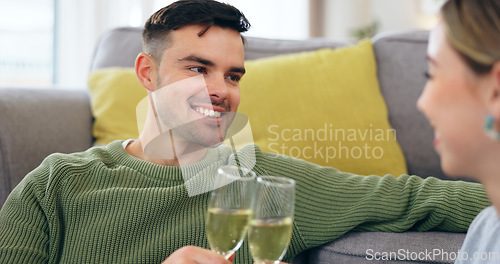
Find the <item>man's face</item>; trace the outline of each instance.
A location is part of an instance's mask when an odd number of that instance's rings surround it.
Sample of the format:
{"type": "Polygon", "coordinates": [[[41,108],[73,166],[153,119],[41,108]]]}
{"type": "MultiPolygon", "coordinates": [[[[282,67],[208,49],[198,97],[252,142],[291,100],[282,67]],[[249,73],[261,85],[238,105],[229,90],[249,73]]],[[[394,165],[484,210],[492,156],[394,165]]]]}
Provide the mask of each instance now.
{"type": "Polygon", "coordinates": [[[191,142],[207,147],[216,145],[223,139],[240,102],[239,81],[244,73],[244,50],[242,40],[238,32],[234,30],[212,26],[201,36],[197,36],[206,26],[190,25],[170,32],[170,44],[165,50],[156,70],[156,79],[153,79],[153,90],[162,95],[157,97],[155,102],[160,120],[178,135],[191,142]]]}

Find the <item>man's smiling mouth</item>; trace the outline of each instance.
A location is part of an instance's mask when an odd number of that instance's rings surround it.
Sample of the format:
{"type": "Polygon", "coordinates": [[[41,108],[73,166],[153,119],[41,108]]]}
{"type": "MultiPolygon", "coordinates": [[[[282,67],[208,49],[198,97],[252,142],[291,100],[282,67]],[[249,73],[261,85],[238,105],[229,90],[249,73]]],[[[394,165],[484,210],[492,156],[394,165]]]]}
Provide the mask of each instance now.
{"type": "Polygon", "coordinates": [[[205,116],[215,118],[219,118],[221,116],[221,112],[212,110],[213,109],[208,109],[201,107],[197,106],[199,107],[196,107],[195,111],[205,116]]]}

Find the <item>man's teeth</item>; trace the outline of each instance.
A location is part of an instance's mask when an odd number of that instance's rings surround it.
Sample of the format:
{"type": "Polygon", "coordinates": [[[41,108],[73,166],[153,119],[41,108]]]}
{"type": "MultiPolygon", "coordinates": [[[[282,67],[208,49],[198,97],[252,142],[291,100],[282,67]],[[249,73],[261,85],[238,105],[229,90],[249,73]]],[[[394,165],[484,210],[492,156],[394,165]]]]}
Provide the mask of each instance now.
{"type": "Polygon", "coordinates": [[[221,116],[221,113],[217,111],[206,109],[205,109],[201,107],[196,107],[196,111],[206,116],[213,117],[217,118],[221,116]]]}

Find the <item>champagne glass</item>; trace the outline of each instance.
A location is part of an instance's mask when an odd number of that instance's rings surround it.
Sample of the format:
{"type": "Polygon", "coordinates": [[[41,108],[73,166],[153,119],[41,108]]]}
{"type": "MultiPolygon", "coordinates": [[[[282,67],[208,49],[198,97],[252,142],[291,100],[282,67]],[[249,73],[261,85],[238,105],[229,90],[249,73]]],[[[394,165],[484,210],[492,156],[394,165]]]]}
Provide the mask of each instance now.
{"type": "Polygon", "coordinates": [[[245,237],[248,228],[248,224],[252,216],[252,209],[254,200],[255,188],[255,173],[249,169],[231,165],[223,166],[218,169],[217,177],[214,181],[214,189],[211,194],[208,206],[208,213],[206,221],[206,230],[208,240],[211,250],[223,256],[227,259],[240,247],[245,237]]]}
{"type": "Polygon", "coordinates": [[[250,221],[248,239],[251,253],[256,264],[278,264],[285,254],[291,239],[294,208],[295,190],[295,181],[286,177],[266,176],[257,177],[257,187],[254,208],[254,215],[252,220],[250,221]]]}

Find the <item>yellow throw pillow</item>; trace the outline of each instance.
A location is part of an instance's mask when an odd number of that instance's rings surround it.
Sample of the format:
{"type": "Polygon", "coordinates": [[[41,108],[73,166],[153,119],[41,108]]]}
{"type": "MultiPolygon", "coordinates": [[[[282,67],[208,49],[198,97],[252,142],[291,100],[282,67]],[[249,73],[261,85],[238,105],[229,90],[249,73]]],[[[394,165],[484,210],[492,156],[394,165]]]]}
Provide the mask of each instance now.
{"type": "Polygon", "coordinates": [[[138,102],[147,95],[147,91],[139,82],[133,69],[129,68],[107,68],[90,74],[88,81],[91,97],[91,106],[93,114],[95,118],[93,125],[93,133],[96,145],[105,145],[116,139],[120,139],[137,138],[138,132],[136,117],[136,109],[138,102]]]}
{"type": "MultiPolygon", "coordinates": [[[[395,138],[395,134],[388,122],[388,115],[384,100],[379,90],[374,54],[371,42],[367,40],[353,46],[333,50],[327,49],[297,54],[278,56],[245,62],[247,72],[241,82],[241,104],[238,111],[249,117],[254,141],[264,151],[283,154],[326,166],[331,166],[341,170],[364,175],[372,174],[381,175],[390,173],[396,176],[407,172],[404,156],[395,138]]],[[[138,134],[136,108],[140,100],[147,95],[146,90],[140,85],[132,68],[108,68],[91,73],[88,82],[91,93],[92,108],[95,119],[93,132],[97,144],[102,145],[117,139],[137,138],[138,134]]]]}
{"type": "Polygon", "coordinates": [[[365,175],[373,174],[382,175],[389,173],[397,176],[407,172],[405,160],[396,138],[396,134],[389,124],[387,109],[379,88],[376,72],[376,64],[372,44],[368,39],[357,45],[335,49],[324,49],[310,52],[266,58],[245,62],[246,73],[241,82],[241,102],[238,111],[248,116],[252,127],[254,142],[264,151],[282,154],[303,159],[321,165],[334,167],[344,171],[365,175]]]}

